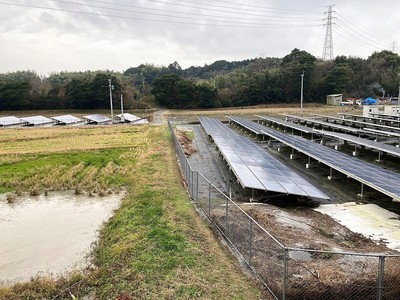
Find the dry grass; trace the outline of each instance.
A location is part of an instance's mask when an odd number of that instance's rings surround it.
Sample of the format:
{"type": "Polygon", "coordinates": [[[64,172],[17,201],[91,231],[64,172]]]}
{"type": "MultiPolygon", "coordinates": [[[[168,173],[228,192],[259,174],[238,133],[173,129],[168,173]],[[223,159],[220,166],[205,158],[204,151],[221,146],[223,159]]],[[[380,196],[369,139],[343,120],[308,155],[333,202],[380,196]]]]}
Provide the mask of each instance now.
{"type": "Polygon", "coordinates": [[[80,151],[101,149],[139,147],[146,143],[144,131],[139,131],[136,127],[120,125],[122,126],[74,127],[26,128],[2,129],[0,137],[0,155],[9,155],[8,159],[2,158],[0,163],[18,161],[18,154],[36,154],[38,153],[45,154],[61,152],[80,151]]]}
{"type": "MultiPolygon", "coordinates": [[[[237,108],[226,108],[210,110],[193,110],[189,111],[185,110],[170,110],[164,115],[171,120],[180,121],[188,121],[193,122],[198,121],[198,116],[206,116],[220,119],[221,120],[226,120],[225,116],[232,115],[239,115],[254,118],[254,115],[260,114],[273,115],[278,115],[293,114],[300,115],[301,113],[299,105],[293,104],[283,104],[278,105],[265,105],[237,108]]],[[[308,104],[303,106],[303,116],[307,116],[314,113],[329,115],[336,115],[339,113],[348,113],[361,114],[361,110],[359,107],[343,106],[330,106],[319,104],[308,104]]]]}

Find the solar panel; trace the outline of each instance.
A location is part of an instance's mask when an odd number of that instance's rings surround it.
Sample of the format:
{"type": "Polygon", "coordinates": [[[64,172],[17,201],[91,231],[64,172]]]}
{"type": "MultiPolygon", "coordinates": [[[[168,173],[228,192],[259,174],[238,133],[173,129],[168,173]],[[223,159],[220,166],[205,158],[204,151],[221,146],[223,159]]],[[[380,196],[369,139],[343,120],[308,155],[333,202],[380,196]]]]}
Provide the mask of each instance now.
{"type": "Polygon", "coordinates": [[[316,124],[323,126],[321,127],[326,127],[340,130],[345,132],[358,133],[362,132],[362,130],[358,128],[353,128],[346,126],[341,125],[314,119],[306,118],[293,115],[286,115],[287,118],[291,119],[295,119],[303,121],[307,123],[316,124]]]}
{"type": "Polygon", "coordinates": [[[21,118],[20,120],[19,118],[12,116],[8,116],[10,117],[1,117],[0,120],[0,126],[5,126],[3,127],[10,126],[16,126],[22,124],[21,118]]]}
{"type": "Polygon", "coordinates": [[[354,114],[344,113],[338,113],[341,115],[345,118],[346,117],[348,117],[352,118],[356,121],[359,119],[366,120],[363,122],[366,122],[368,120],[372,122],[377,122],[387,124],[387,123],[392,124],[400,124],[400,120],[389,119],[376,117],[372,117],[354,114]]]}
{"type": "Polygon", "coordinates": [[[51,124],[52,122],[52,120],[46,117],[42,116],[31,116],[33,117],[29,117],[21,118],[21,120],[29,125],[37,126],[38,125],[51,124]]]}
{"type": "Polygon", "coordinates": [[[362,138],[340,133],[324,131],[317,131],[323,135],[334,137],[343,140],[354,143],[358,145],[362,145],[376,150],[391,154],[391,155],[398,156],[400,157],[400,148],[393,146],[385,144],[381,142],[372,141],[367,139],[362,138]]]}
{"type": "Polygon", "coordinates": [[[236,117],[228,117],[234,122],[241,125],[245,123],[247,127],[255,127],[257,131],[261,131],[265,134],[311,157],[340,172],[389,196],[400,202],[400,174],[394,172],[373,164],[369,163],[322,145],[318,143],[302,138],[298,136],[285,134],[256,123],[244,118],[236,117]]]}
{"type": "MultiPolygon", "coordinates": [[[[391,126],[380,124],[372,123],[370,122],[358,121],[347,119],[340,118],[329,116],[317,114],[313,114],[316,116],[323,117],[321,118],[326,118],[328,123],[330,123],[329,120],[333,120],[343,123],[341,124],[349,123],[352,125],[356,125],[360,127],[361,128],[365,126],[367,127],[368,126],[370,127],[383,129],[390,130],[400,130],[399,125],[398,123],[396,126],[391,126]]],[[[395,123],[390,123],[393,124],[395,123]]]]}
{"type": "Polygon", "coordinates": [[[363,130],[372,132],[379,135],[385,136],[400,137],[400,133],[397,133],[388,131],[384,131],[375,129],[367,128],[363,128],[363,130]]]}
{"type": "Polygon", "coordinates": [[[315,130],[305,126],[291,122],[290,122],[280,119],[268,116],[260,115],[256,115],[256,117],[257,117],[264,120],[269,121],[276,124],[286,127],[298,130],[299,131],[310,134],[313,134],[318,133],[315,130]]]}
{"type": "Polygon", "coordinates": [[[125,122],[139,124],[147,124],[148,122],[148,120],[144,118],[141,118],[137,116],[133,115],[129,113],[123,113],[116,116],[122,121],[120,122],[125,122]]]}
{"type": "Polygon", "coordinates": [[[238,134],[216,119],[200,117],[200,121],[207,134],[211,136],[224,158],[243,187],[280,193],[297,195],[316,198],[329,199],[329,197],[316,188],[311,184],[278,160],[270,154],[247,138],[238,134]]]}
{"type": "Polygon", "coordinates": [[[68,125],[69,124],[73,124],[78,123],[82,121],[80,118],[70,115],[64,115],[60,116],[52,117],[53,120],[57,122],[56,123],[60,124],[64,124],[68,125]]]}
{"type": "Polygon", "coordinates": [[[103,115],[98,114],[95,114],[86,116],[83,117],[89,121],[89,122],[98,123],[104,123],[113,121],[109,118],[103,115]]]}
{"type": "Polygon", "coordinates": [[[382,117],[384,118],[388,118],[398,120],[400,120],[400,116],[398,115],[394,115],[382,113],[374,113],[370,112],[369,115],[376,116],[380,118],[382,117]]]}

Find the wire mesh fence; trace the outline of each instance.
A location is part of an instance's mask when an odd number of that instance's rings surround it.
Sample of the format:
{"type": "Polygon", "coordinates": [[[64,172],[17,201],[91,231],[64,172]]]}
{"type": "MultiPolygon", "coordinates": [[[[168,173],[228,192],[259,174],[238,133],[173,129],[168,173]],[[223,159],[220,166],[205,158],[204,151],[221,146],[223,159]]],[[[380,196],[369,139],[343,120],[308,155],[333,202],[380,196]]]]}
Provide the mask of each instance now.
{"type": "Polygon", "coordinates": [[[181,144],[175,134],[173,126],[169,123],[181,170],[192,198],[214,225],[234,248],[275,299],[321,299],[325,300],[340,299],[362,300],[360,299],[400,299],[400,287],[398,279],[400,278],[400,255],[387,255],[341,252],[291,248],[282,244],[264,228],[243,210],[227,195],[219,189],[199,172],[193,170],[183,151],[181,144]]]}

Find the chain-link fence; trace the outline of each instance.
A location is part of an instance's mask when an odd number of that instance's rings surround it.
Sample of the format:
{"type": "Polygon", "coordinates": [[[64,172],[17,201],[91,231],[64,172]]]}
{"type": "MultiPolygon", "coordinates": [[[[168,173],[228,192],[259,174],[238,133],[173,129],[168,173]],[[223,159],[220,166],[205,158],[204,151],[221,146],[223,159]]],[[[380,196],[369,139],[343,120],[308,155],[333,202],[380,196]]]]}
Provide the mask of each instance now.
{"type": "Polygon", "coordinates": [[[242,257],[245,262],[264,285],[276,299],[349,299],[353,300],[378,299],[400,299],[400,255],[365,254],[289,248],[282,244],[237,205],[230,198],[217,188],[199,172],[192,169],[175,134],[172,124],[169,123],[181,170],[192,198],[215,226],[242,257]]]}

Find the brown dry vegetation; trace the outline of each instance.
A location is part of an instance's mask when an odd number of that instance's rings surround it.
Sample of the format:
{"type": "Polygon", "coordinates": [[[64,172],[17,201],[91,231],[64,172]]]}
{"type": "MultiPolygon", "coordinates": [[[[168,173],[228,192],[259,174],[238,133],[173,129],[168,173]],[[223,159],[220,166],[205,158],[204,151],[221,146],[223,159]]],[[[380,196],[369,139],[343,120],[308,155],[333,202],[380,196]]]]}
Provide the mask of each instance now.
{"type": "Polygon", "coordinates": [[[187,132],[181,130],[175,129],[175,132],[179,141],[186,156],[189,156],[196,152],[198,151],[193,143],[193,139],[188,136],[187,132]]]}
{"type": "MultiPolygon", "coordinates": [[[[18,161],[18,154],[33,154],[40,153],[44,154],[60,152],[80,151],[100,149],[135,147],[140,147],[147,142],[145,133],[136,127],[128,126],[111,126],[93,127],[88,126],[84,127],[72,127],[28,128],[2,129],[0,137],[0,155],[7,155],[10,162],[18,161]]],[[[4,156],[1,161],[4,162],[4,156]]]]}
{"type": "MultiPolygon", "coordinates": [[[[291,114],[300,115],[301,113],[299,105],[293,104],[283,104],[279,105],[264,105],[239,108],[225,108],[210,110],[193,110],[189,111],[183,110],[170,110],[165,113],[164,116],[174,121],[181,121],[194,122],[198,121],[198,116],[204,116],[216,118],[222,120],[226,120],[225,116],[232,115],[239,115],[254,118],[254,115],[260,114],[277,115],[291,114]]],[[[330,106],[319,104],[314,104],[309,104],[303,106],[303,116],[307,116],[314,113],[329,115],[336,115],[339,113],[348,113],[361,114],[361,107],[355,106],[330,106]]]]}

